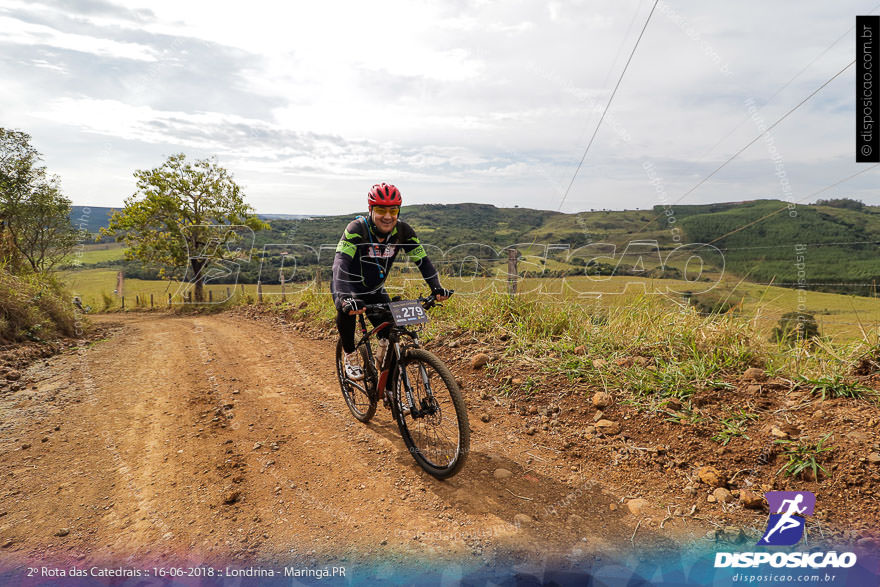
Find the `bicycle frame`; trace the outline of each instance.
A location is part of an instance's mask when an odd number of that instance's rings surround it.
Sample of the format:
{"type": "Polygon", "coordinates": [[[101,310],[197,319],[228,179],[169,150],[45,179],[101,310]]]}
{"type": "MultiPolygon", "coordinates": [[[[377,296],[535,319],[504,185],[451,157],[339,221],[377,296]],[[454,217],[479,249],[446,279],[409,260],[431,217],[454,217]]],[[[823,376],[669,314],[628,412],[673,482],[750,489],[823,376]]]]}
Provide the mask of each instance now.
{"type": "MultiPolygon", "coordinates": [[[[400,343],[400,335],[406,335],[412,339],[414,347],[419,348],[417,334],[405,328],[397,327],[391,321],[385,321],[368,331],[363,313],[358,315],[362,336],[357,346],[365,345],[369,361],[374,361],[373,352],[367,341],[378,332],[386,328],[389,328],[388,337],[389,345],[381,366],[376,388],[376,392],[380,394],[385,392],[389,378],[397,375],[400,360],[403,353],[400,343]]],[[[400,374],[410,413],[414,419],[433,413],[430,407],[421,410],[415,405],[415,401],[407,373],[404,369],[400,374]]],[[[433,397],[428,376],[423,367],[420,367],[423,383],[428,397],[433,397]]],[[[392,406],[396,407],[392,400],[392,406]]]]}
{"type": "Polygon", "coordinates": [[[435,354],[421,347],[419,336],[427,318],[418,308],[416,301],[426,311],[437,305],[438,293],[407,300],[396,298],[384,303],[360,305],[361,311],[349,311],[349,315],[357,315],[355,330],[361,330],[354,344],[363,373],[355,382],[348,374],[355,361],[349,364],[341,335],[336,346],[336,370],[344,400],[356,420],[366,424],[374,417],[380,397],[400,430],[403,441],[412,456],[421,468],[438,479],[446,479],[460,471],[466,460],[470,444],[470,433],[467,410],[459,385],[449,367],[435,354]],[[375,335],[382,337],[380,348],[387,348],[380,364],[376,365],[376,355],[369,339],[375,335]],[[372,329],[368,328],[365,318],[370,318],[372,329]]]}

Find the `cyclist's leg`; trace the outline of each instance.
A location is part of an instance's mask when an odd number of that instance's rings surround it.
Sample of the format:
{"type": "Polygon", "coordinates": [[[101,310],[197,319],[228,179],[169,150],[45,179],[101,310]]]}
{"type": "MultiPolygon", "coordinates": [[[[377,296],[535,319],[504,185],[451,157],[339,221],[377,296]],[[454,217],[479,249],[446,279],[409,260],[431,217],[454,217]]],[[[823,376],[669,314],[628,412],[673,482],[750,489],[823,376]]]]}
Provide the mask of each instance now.
{"type": "Polygon", "coordinates": [[[341,296],[336,294],[331,281],[331,293],[334,304],[337,310],[336,323],[340,338],[342,342],[343,350],[347,355],[355,351],[355,340],[356,320],[355,316],[351,315],[341,309],[341,296]]]}
{"type": "Polygon", "coordinates": [[[350,315],[342,310],[337,310],[336,323],[344,351],[349,354],[355,351],[355,340],[356,320],[355,316],[350,315]]]}
{"type": "MultiPolygon", "coordinates": [[[[393,320],[389,310],[385,309],[381,310],[373,310],[367,312],[367,316],[374,328],[385,322],[393,320]]],[[[364,298],[366,304],[386,304],[392,301],[383,287],[379,290],[365,295],[364,298]]],[[[376,338],[387,344],[389,328],[385,328],[376,333],[376,338]]],[[[389,390],[393,387],[390,377],[386,384],[386,389],[389,390]]],[[[377,365],[377,371],[381,366],[377,365]]]]}

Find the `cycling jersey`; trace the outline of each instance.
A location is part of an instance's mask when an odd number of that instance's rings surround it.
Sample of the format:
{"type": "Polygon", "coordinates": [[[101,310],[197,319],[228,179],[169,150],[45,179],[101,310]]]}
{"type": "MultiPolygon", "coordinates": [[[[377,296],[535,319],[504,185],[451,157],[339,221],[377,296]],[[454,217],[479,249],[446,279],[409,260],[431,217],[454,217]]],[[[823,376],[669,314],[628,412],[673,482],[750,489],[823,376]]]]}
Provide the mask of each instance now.
{"type": "Polygon", "coordinates": [[[419,269],[422,276],[433,291],[441,289],[438,273],[428,257],[412,227],[403,221],[399,221],[383,243],[379,241],[380,234],[371,220],[360,217],[347,226],[337,247],[333,265],[333,277],[331,285],[334,300],[338,306],[342,297],[381,291],[388,274],[398,253],[402,250],[419,269]]]}

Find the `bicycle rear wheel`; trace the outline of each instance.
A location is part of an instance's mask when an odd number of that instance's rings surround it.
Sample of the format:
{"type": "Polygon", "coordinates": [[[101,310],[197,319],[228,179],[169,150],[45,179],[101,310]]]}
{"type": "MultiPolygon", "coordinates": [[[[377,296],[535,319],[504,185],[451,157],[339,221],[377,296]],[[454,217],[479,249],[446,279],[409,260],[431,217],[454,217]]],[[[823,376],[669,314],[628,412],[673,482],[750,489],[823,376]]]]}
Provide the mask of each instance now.
{"type": "Polygon", "coordinates": [[[359,422],[367,423],[374,415],[377,408],[377,395],[373,391],[378,383],[375,369],[367,357],[367,352],[364,346],[360,347],[361,366],[364,371],[364,379],[359,382],[352,381],[346,377],[344,367],[342,341],[338,340],[336,351],[336,365],[338,378],[344,399],[352,414],[359,422]]]}
{"type": "Polygon", "coordinates": [[[457,473],[463,466],[469,451],[470,433],[467,412],[459,389],[452,374],[443,362],[433,354],[422,349],[409,349],[400,363],[395,383],[395,399],[392,410],[405,443],[418,464],[429,473],[438,478],[447,478],[457,473]],[[411,386],[415,405],[410,414],[404,414],[401,410],[408,402],[402,380],[404,371],[411,386]]]}

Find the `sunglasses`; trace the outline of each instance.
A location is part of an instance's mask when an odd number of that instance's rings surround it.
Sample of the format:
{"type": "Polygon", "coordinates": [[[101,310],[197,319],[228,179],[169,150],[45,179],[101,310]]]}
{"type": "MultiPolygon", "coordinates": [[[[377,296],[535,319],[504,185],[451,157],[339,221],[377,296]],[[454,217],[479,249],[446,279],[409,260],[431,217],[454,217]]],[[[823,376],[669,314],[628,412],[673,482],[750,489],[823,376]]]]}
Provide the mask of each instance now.
{"type": "Polygon", "coordinates": [[[374,206],[372,210],[381,216],[389,214],[394,217],[398,216],[401,208],[396,206],[394,207],[378,206],[374,206]]]}

